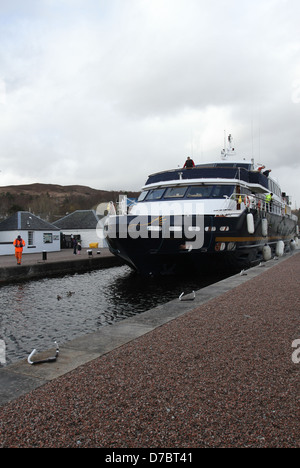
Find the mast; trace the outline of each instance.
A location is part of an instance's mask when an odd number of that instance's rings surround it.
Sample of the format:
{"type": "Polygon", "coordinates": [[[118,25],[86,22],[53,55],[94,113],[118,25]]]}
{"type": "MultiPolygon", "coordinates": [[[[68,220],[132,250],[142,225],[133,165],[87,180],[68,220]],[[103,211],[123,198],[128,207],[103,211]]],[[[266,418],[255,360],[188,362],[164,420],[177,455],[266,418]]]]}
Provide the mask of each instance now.
{"type": "Polygon", "coordinates": [[[231,156],[235,156],[236,154],[235,149],[233,145],[233,138],[231,134],[229,134],[227,141],[227,147],[226,145],[226,141],[224,137],[224,147],[225,147],[221,152],[221,156],[223,160],[228,160],[228,157],[231,156]]]}

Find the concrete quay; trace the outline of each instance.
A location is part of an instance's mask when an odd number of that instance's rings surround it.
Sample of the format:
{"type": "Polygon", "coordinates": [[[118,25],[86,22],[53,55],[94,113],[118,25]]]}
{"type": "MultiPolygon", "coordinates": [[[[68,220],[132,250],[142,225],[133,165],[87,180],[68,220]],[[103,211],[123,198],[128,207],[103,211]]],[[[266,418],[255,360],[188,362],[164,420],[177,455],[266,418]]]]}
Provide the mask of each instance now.
{"type": "Polygon", "coordinates": [[[21,267],[16,265],[16,260],[14,256],[0,256],[0,284],[23,281],[68,274],[80,273],[97,269],[114,267],[122,264],[122,261],[109,252],[109,249],[95,249],[82,250],[81,255],[74,255],[72,249],[66,249],[59,252],[53,252],[47,253],[47,260],[43,260],[43,253],[33,254],[27,254],[23,255],[22,263],[21,267]],[[88,250],[92,251],[92,255],[88,255],[88,250]]]}
{"type": "MultiPolygon", "coordinates": [[[[55,363],[31,366],[25,360],[0,369],[0,447],[90,447],[115,448],[242,447],[300,447],[299,390],[300,363],[292,360],[293,350],[292,343],[300,337],[299,301],[300,271],[300,256],[296,252],[247,271],[247,275],[237,275],[198,291],[193,302],[175,300],[146,312],[67,343],[60,346],[60,355],[55,363]]],[[[54,354],[51,350],[36,359],[54,354]]]]}

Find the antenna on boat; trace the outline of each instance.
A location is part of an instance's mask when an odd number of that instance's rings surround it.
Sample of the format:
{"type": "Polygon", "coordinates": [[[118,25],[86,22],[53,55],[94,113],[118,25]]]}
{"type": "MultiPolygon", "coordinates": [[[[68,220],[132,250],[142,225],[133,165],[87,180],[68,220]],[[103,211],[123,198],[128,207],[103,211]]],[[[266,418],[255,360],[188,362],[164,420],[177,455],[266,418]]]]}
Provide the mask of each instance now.
{"type": "Polygon", "coordinates": [[[229,156],[233,156],[236,155],[235,149],[233,146],[233,138],[231,134],[229,134],[226,145],[226,137],[225,130],[224,135],[224,148],[221,152],[221,156],[223,160],[227,160],[229,156]]]}

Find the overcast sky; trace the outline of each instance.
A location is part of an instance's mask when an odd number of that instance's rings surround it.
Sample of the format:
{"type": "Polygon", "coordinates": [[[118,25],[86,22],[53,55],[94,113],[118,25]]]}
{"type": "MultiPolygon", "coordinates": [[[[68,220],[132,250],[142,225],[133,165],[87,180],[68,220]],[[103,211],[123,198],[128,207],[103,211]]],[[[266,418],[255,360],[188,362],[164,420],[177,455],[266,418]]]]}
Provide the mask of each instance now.
{"type": "Polygon", "coordinates": [[[224,130],[233,135],[235,146],[242,157],[252,157],[272,169],[272,174],[300,207],[299,167],[300,163],[300,0],[9,0],[0,0],[0,185],[40,182],[66,185],[79,184],[101,189],[140,189],[149,173],[182,166],[188,154],[197,162],[219,159],[224,139],[224,130]]]}

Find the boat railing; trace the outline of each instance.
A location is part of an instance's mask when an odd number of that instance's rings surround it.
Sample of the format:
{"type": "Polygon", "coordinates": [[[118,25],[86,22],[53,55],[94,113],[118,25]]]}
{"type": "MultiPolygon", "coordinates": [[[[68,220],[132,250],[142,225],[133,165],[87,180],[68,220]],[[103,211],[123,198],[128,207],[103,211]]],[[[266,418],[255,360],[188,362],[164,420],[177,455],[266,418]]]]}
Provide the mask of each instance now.
{"type": "MultiPolygon", "coordinates": [[[[200,179],[225,179],[240,180],[245,182],[250,183],[251,172],[244,168],[240,167],[214,167],[196,166],[195,168],[187,169],[176,169],[168,171],[158,173],[150,175],[145,185],[148,185],[161,182],[167,182],[181,180],[200,179]]],[[[268,179],[260,174],[265,180],[264,185],[268,179]]]]}
{"type": "Polygon", "coordinates": [[[229,198],[236,203],[236,210],[244,211],[246,208],[251,209],[256,209],[263,213],[271,213],[281,215],[291,215],[291,208],[283,202],[279,202],[273,199],[271,201],[267,200],[266,195],[260,194],[238,193],[236,192],[229,198]]]}
{"type": "MultiPolygon", "coordinates": [[[[292,216],[292,211],[290,206],[283,201],[281,202],[274,199],[268,201],[265,194],[234,192],[230,197],[224,196],[225,200],[223,206],[218,211],[222,212],[227,211],[243,211],[246,209],[255,209],[264,214],[267,213],[272,213],[281,216],[292,216]]],[[[114,205],[111,201],[110,214],[125,215],[129,213],[132,206],[136,206],[136,202],[132,202],[131,206],[127,204],[125,197],[115,204],[114,205]]]]}

